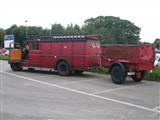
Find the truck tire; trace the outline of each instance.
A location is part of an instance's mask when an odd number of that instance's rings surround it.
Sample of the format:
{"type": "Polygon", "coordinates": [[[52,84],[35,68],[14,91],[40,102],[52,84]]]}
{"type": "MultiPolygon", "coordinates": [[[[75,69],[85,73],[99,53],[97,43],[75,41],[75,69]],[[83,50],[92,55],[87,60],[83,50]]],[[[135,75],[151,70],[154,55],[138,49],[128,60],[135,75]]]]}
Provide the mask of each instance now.
{"type": "Polygon", "coordinates": [[[126,72],[120,67],[122,66],[116,65],[112,67],[111,70],[110,74],[111,74],[112,81],[117,84],[121,84],[125,82],[126,78],[126,72]]]}
{"type": "Polygon", "coordinates": [[[19,63],[11,63],[10,66],[13,71],[20,71],[24,68],[21,67],[19,63]]]}
{"type": "Polygon", "coordinates": [[[64,61],[60,61],[57,66],[57,70],[59,75],[66,76],[70,75],[71,73],[71,71],[70,67],[68,63],[64,61]]]}
{"type": "Polygon", "coordinates": [[[141,82],[143,79],[145,75],[145,71],[138,71],[140,72],[135,72],[137,73],[133,76],[130,77],[136,82],[141,82]]]}

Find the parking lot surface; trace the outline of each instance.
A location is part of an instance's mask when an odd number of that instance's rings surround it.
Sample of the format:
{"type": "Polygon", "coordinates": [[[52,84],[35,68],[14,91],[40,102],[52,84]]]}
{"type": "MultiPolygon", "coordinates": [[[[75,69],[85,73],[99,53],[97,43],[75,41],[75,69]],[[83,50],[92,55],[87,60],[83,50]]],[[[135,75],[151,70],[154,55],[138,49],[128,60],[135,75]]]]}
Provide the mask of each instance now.
{"type": "Polygon", "coordinates": [[[160,83],[156,82],[143,81],[140,83],[136,83],[128,78],[125,84],[121,85],[117,85],[112,82],[109,76],[96,74],[85,72],[81,75],[75,75],[66,77],[57,75],[57,72],[51,72],[47,71],[39,70],[32,71],[24,70],[20,72],[15,72],[11,70],[7,61],[0,61],[0,105],[1,107],[0,112],[0,116],[1,120],[160,120],[160,83]]]}

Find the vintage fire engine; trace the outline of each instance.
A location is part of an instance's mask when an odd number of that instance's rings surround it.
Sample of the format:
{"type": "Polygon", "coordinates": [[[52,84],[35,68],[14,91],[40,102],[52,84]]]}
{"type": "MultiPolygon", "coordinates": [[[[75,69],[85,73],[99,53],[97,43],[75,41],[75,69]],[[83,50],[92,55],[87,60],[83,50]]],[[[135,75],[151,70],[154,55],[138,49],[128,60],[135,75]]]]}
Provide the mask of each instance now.
{"type": "Polygon", "coordinates": [[[41,68],[55,69],[60,75],[66,76],[74,73],[79,74],[94,67],[108,67],[111,75],[112,80],[114,83],[121,84],[125,82],[127,76],[132,76],[133,80],[137,82],[142,80],[146,71],[154,69],[154,63],[155,55],[154,46],[145,44],[135,45],[101,45],[100,36],[94,35],[59,35],[55,36],[48,36],[32,37],[20,47],[19,43],[12,43],[14,48],[10,49],[9,59],[9,63],[13,71],[19,71],[26,67],[30,69],[41,68]]]}
{"type": "Polygon", "coordinates": [[[9,62],[11,66],[11,68],[15,71],[20,70],[24,67],[33,68],[47,68],[56,70],[61,75],[69,75],[73,72],[77,73],[81,73],[86,70],[89,70],[91,67],[96,66],[100,66],[101,57],[100,55],[101,49],[101,45],[99,37],[95,35],[62,35],[64,36],[58,35],[60,36],[50,36],[32,37],[24,44],[22,48],[16,49],[10,49],[10,53],[9,62]]]}

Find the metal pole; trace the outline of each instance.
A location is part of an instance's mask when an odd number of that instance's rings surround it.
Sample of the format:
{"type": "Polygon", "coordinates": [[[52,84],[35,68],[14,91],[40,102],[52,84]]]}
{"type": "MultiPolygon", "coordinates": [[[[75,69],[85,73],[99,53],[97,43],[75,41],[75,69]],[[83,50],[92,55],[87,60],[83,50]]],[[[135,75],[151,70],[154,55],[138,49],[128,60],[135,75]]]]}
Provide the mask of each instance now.
{"type": "Polygon", "coordinates": [[[27,42],[28,34],[28,29],[27,22],[29,21],[25,20],[26,26],[26,40],[27,42]]]}
{"type": "Polygon", "coordinates": [[[160,39],[158,39],[158,45],[159,43],[158,47],[158,50],[160,50],[160,39]]]}
{"type": "Polygon", "coordinates": [[[48,24],[51,25],[50,32],[50,37],[52,34],[52,24],[48,24]]]}

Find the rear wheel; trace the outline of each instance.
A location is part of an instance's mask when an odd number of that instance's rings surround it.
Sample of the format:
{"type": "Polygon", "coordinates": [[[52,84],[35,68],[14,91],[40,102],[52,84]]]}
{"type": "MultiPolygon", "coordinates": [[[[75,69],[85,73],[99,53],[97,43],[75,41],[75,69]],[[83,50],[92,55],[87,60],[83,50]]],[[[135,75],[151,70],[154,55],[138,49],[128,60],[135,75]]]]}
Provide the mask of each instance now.
{"type": "Polygon", "coordinates": [[[13,71],[21,71],[23,69],[19,63],[11,63],[10,66],[13,71]]]}
{"type": "Polygon", "coordinates": [[[110,73],[111,75],[112,81],[117,84],[121,84],[125,82],[126,78],[126,72],[123,70],[122,69],[119,65],[114,65],[116,66],[113,66],[110,73]]]}
{"type": "Polygon", "coordinates": [[[145,71],[140,71],[136,72],[134,76],[131,76],[132,79],[136,82],[141,82],[143,80],[145,73],[145,71]]]}
{"type": "Polygon", "coordinates": [[[69,64],[68,63],[64,61],[60,61],[57,66],[57,70],[59,74],[59,75],[66,76],[70,75],[71,74],[71,70],[69,64]]]}

